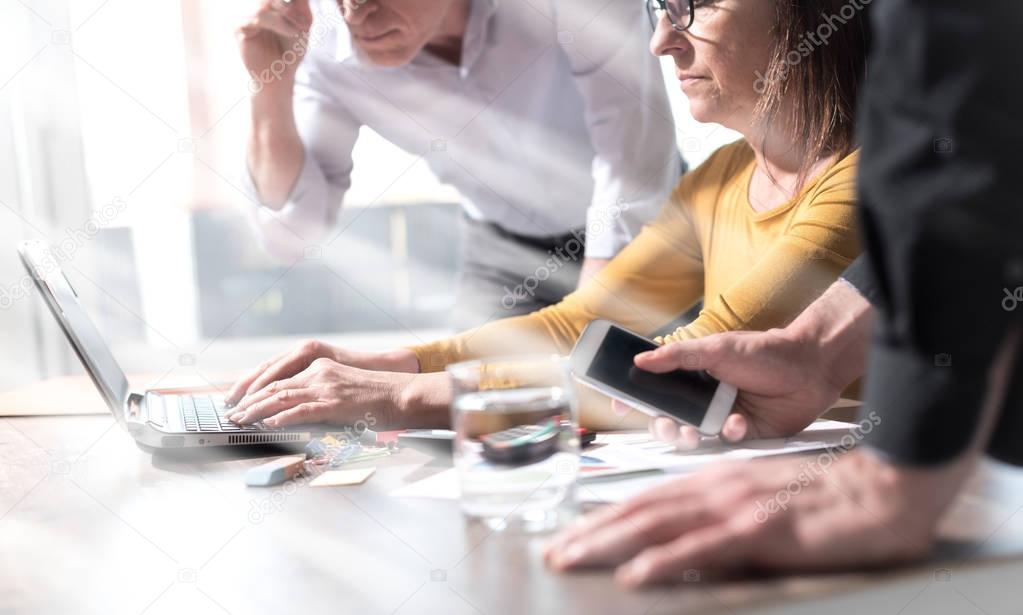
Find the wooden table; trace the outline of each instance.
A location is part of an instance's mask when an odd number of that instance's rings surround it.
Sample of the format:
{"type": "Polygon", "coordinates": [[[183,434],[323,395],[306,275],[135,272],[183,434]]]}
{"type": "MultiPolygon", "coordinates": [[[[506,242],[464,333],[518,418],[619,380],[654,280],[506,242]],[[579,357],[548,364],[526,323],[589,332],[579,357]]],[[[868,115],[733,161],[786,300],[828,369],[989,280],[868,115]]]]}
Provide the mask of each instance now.
{"type": "Polygon", "coordinates": [[[444,469],[446,462],[409,449],[377,464],[377,473],[359,488],[314,488],[289,484],[273,488],[246,488],[243,471],[262,459],[221,453],[185,460],[144,454],[108,415],[0,418],[0,613],[201,614],[436,613],[440,614],[615,613],[625,614],[770,612],[907,614],[916,613],[1023,613],[1023,512],[1023,475],[991,463],[982,468],[944,526],[945,541],[934,560],[908,568],[863,573],[767,578],[716,584],[703,579],[630,594],[616,590],[604,570],[563,576],[548,573],[538,558],[544,538],[496,534],[464,521],[454,501],[403,499],[388,496],[391,490],[444,469]]]}

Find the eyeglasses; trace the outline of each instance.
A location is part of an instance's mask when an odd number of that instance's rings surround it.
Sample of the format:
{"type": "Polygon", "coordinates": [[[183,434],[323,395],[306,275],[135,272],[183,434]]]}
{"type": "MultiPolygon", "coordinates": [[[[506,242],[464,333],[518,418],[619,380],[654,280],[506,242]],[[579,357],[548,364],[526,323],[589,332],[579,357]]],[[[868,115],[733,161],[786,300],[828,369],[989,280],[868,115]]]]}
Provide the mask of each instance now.
{"type": "Polygon", "coordinates": [[[678,32],[683,32],[689,29],[694,21],[694,0],[646,0],[647,10],[652,26],[655,30],[662,11],[666,15],[673,29],[678,32]]]}

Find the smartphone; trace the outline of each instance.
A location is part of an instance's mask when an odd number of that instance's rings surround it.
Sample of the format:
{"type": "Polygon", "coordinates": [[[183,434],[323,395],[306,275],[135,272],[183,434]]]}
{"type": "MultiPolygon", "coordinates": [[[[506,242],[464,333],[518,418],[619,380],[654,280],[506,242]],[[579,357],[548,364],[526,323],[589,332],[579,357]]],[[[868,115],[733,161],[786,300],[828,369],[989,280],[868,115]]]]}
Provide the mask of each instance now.
{"type": "Polygon", "coordinates": [[[692,426],[707,435],[718,435],[731,410],[737,393],[735,387],[719,381],[703,371],[689,371],[679,370],[662,374],[647,372],[636,367],[633,360],[637,354],[658,348],[656,344],[642,336],[604,320],[594,320],[584,330],[571,353],[570,364],[574,376],[583,383],[655,417],[665,416],[692,426]]]}

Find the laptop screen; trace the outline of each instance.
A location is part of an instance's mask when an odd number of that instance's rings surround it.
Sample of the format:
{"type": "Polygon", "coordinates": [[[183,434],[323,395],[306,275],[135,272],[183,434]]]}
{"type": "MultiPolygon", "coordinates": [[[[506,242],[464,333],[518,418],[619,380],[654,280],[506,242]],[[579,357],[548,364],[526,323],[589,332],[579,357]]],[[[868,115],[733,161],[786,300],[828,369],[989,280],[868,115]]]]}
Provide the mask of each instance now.
{"type": "Polygon", "coordinates": [[[129,382],[99,332],[79,301],[75,291],[68,281],[48,246],[38,240],[21,243],[19,250],[23,265],[33,279],[75,351],[119,422],[124,423],[124,404],[129,394],[129,382]]]}

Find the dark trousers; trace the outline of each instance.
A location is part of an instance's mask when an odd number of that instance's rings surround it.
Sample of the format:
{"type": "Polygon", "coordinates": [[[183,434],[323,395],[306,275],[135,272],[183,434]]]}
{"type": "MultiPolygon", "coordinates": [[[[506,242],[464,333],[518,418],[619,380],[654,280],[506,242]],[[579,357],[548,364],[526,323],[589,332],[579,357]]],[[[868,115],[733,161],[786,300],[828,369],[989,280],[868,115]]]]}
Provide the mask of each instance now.
{"type": "Polygon", "coordinates": [[[524,237],[510,233],[490,223],[475,221],[463,216],[461,226],[462,245],[461,268],[456,308],[452,316],[452,324],[459,331],[474,328],[493,320],[526,314],[556,303],[576,288],[584,255],[584,236],[581,232],[545,238],[524,237]]]}

